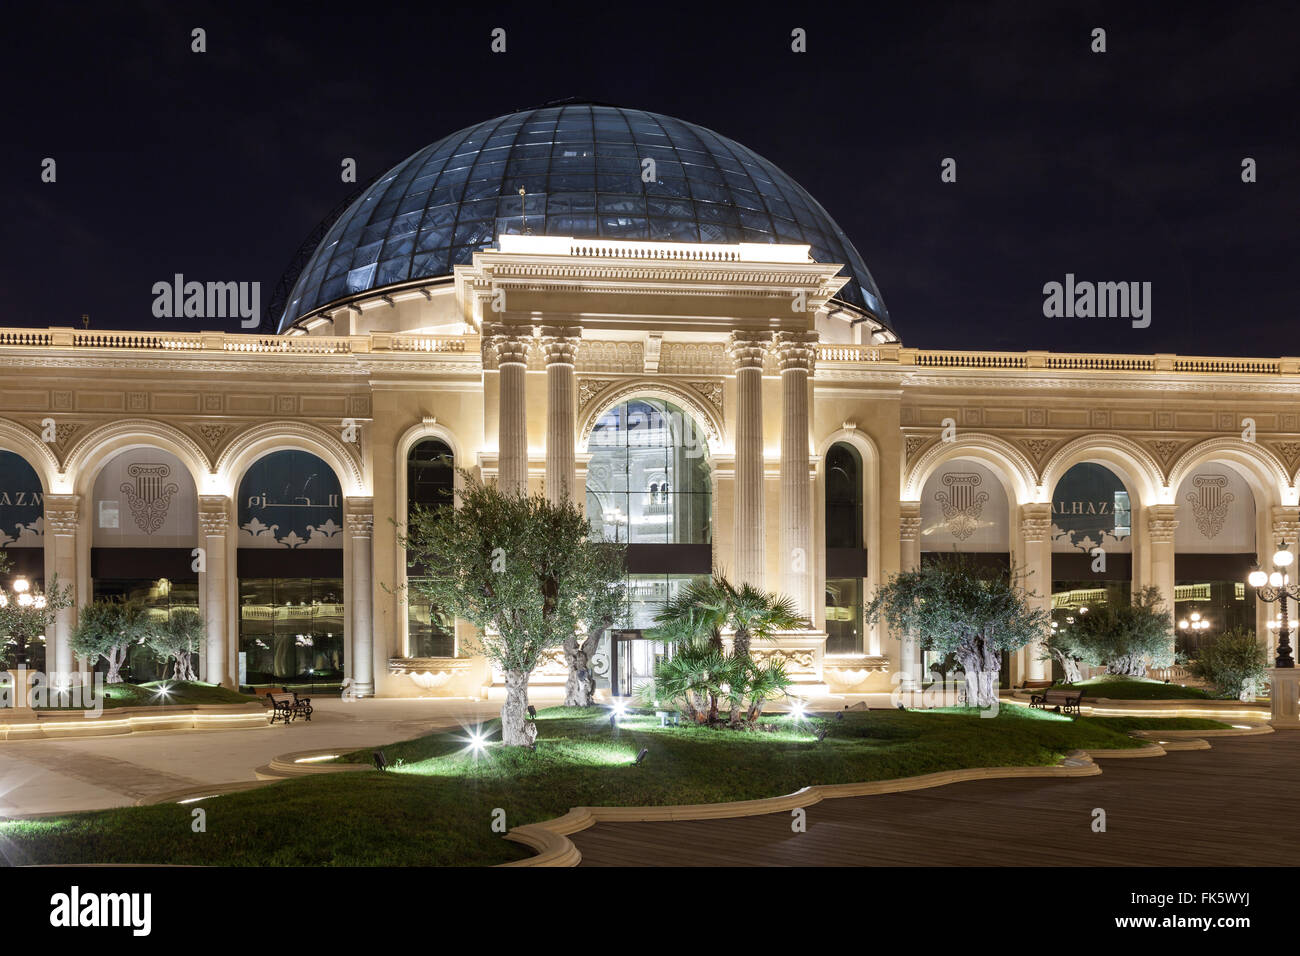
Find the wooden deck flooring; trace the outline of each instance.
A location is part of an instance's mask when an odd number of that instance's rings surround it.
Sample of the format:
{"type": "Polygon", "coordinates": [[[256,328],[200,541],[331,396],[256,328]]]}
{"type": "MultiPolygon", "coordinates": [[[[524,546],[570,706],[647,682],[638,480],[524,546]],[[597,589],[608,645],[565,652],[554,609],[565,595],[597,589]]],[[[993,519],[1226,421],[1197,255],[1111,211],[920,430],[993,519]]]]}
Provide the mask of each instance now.
{"type": "Polygon", "coordinates": [[[1265,736],[1211,739],[1210,751],[1175,752],[1159,758],[1099,760],[1103,774],[1087,778],[996,780],[962,783],[916,792],[824,801],[807,808],[807,833],[792,833],[790,814],[708,821],[600,824],[571,836],[587,866],[1018,866],[1072,861],[1077,865],[1138,866],[1227,866],[1296,865],[1300,857],[1293,821],[1300,792],[1300,732],[1280,732],[1265,736]],[[1106,833],[1091,831],[1094,807],[1106,810],[1106,833]]]}

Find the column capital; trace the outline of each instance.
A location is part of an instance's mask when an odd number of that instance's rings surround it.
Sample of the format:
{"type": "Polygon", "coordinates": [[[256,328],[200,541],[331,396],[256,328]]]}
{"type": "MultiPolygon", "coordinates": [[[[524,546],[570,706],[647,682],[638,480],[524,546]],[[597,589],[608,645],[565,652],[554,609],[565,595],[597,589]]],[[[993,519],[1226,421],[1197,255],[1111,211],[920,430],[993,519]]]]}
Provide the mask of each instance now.
{"type": "Polygon", "coordinates": [[[1164,544],[1173,542],[1175,533],[1179,523],[1176,517],[1177,513],[1177,506],[1169,504],[1159,504],[1146,507],[1149,538],[1152,543],[1164,544]]]}
{"type": "Polygon", "coordinates": [[[514,364],[527,365],[529,343],[533,337],[531,328],[504,325],[499,323],[489,324],[485,323],[482,330],[481,342],[484,361],[494,361],[498,367],[504,364],[514,364]]]}
{"type": "Polygon", "coordinates": [[[230,513],[230,499],[223,495],[200,495],[198,516],[201,534],[208,537],[223,536],[229,532],[230,513]]]}
{"type": "Polygon", "coordinates": [[[762,369],[766,353],[771,341],[771,334],[766,332],[742,331],[732,331],[727,344],[727,350],[732,360],[736,371],[747,369],[762,369]]]}
{"type": "Polygon", "coordinates": [[[1270,513],[1274,547],[1278,547],[1284,541],[1288,543],[1293,550],[1300,539],[1300,508],[1289,506],[1274,506],[1270,513]]]}
{"type": "Polygon", "coordinates": [[[914,542],[919,540],[921,527],[921,502],[901,501],[899,505],[899,528],[900,542],[914,542]]]}
{"type": "Polygon", "coordinates": [[[816,347],[820,336],[814,331],[780,331],[774,334],[774,347],[777,355],[780,372],[791,370],[803,370],[810,374],[814,371],[816,356],[816,347]]]}
{"type": "Polygon", "coordinates": [[[1051,505],[1047,503],[1030,503],[1019,506],[1019,528],[1022,541],[1029,543],[1042,543],[1050,540],[1051,518],[1051,505]]]}
{"type": "Polygon", "coordinates": [[[77,531],[80,519],[80,495],[46,495],[43,500],[45,524],[48,530],[55,534],[72,535],[77,531]]]}
{"type": "Polygon", "coordinates": [[[540,330],[542,346],[547,366],[558,365],[574,365],[578,346],[581,340],[582,330],[581,326],[542,326],[540,330]]]}
{"type": "Polygon", "coordinates": [[[374,517],[373,513],[374,503],[373,497],[350,497],[345,500],[345,524],[350,535],[356,538],[369,538],[373,532],[374,517]]]}

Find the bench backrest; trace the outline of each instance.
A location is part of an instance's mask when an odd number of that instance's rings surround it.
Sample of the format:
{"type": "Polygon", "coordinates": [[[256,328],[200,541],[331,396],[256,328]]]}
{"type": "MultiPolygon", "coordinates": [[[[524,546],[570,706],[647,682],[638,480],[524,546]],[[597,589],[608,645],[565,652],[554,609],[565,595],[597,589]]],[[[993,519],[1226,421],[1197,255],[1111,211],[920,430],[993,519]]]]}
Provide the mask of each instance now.
{"type": "Polygon", "coordinates": [[[276,702],[292,702],[295,698],[294,694],[281,688],[280,690],[269,689],[265,692],[265,696],[276,702]]]}
{"type": "Polygon", "coordinates": [[[1069,690],[1048,690],[1045,695],[1045,699],[1049,702],[1071,703],[1082,698],[1083,694],[1082,690],[1073,691],[1069,690]]]}

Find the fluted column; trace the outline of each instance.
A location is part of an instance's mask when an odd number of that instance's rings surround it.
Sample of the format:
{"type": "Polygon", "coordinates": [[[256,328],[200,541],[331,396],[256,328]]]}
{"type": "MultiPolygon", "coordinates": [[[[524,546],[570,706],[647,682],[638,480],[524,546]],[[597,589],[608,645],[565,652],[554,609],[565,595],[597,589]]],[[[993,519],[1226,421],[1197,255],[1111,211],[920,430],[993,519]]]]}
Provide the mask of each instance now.
{"type": "Polygon", "coordinates": [[[233,686],[232,676],[228,673],[227,574],[226,547],[230,521],[230,498],[222,495],[201,495],[199,501],[199,526],[204,554],[205,642],[206,682],[228,686],[233,686]]]}
{"type": "Polygon", "coordinates": [[[1169,504],[1147,506],[1146,513],[1148,534],[1147,538],[1150,549],[1150,584],[1159,588],[1166,612],[1174,619],[1175,611],[1175,533],[1179,523],[1176,519],[1177,506],[1169,504]]]}
{"type": "Polygon", "coordinates": [[[545,479],[546,493],[549,500],[556,502],[577,497],[575,454],[576,397],[574,371],[576,353],[582,330],[576,327],[543,327],[541,331],[546,364],[548,398],[545,479]]]}
{"type": "MultiPolygon", "coordinates": [[[[1050,615],[1051,607],[1052,573],[1050,537],[1051,519],[1051,505],[1047,503],[1033,503],[1020,506],[1019,528],[1025,563],[1023,585],[1030,594],[1028,601],[1031,607],[1041,608],[1050,615]]],[[[1041,641],[1034,641],[1025,647],[1025,680],[1030,683],[1041,684],[1050,681],[1050,665],[1041,641]]]]}
{"type": "Polygon", "coordinates": [[[813,332],[778,332],[774,338],[781,378],[782,406],[779,537],[781,580],[781,591],[793,598],[801,615],[812,619],[811,582],[813,578],[810,567],[813,547],[812,499],[809,475],[809,418],[808,383],[814,369],[817,334],[813,332]]]}
{"type": "Polygon", "coordinates": [[[521,330],[508,329],[498,325],[485,330],[484,349],[491,352],[499,370],[498,463],[498,485],[506,494],[528,494],[528,456],[526,402],[526,378],[528,334],[521,330]]]}
{"type": "Polygon", "coordinates": [[[758,587],[764,587],[765,554],[764,549],[764,486],[762,391],[762,368],[769,336],[763,333],[733,332],[728,346],[736,371],[737,409],[735,440],[734,536],[735,540],[734,572],[737,583],[748,583],[758,587]]]}
{"type": "Polygon", "coordinates": [[[375,691],[371,588],[372,589],[373,498],[347,498],[345,517],[351,552],[351,575],[348,583],[347,598],[350,610],[351,648],[350,660],[354,692],[361,697],[373,696],[375,691]]]}
{"type": "Polygon", "coordinates": [[[46,666],[51,669],[50,681],[57,686],[65,686],[73,681],[74,663],[71,639],[78,615],[77,574],[78,533],[80,512],[80,495],[47,495],[44,499],[44,520],[46,531],[53,543],[53,563],[60,587],[71,587],[72,605],[56,612],[54,624],[54,652],[46,666]]]}
{"type": "MultiPolygon", "coordinates": [[[[920,567],[921,559],[920,544],[921,502],[900,501],[899,531],[900,551],[900,573],[915,570],[920,567]]],[[[911,691],[919,689],[921,681],[925,676],[923,668],[922,651],[918,635],[909,630],[898,636],[901,644],[900,661],[901,675],[899,685],[900,690],[911,691]]]]}

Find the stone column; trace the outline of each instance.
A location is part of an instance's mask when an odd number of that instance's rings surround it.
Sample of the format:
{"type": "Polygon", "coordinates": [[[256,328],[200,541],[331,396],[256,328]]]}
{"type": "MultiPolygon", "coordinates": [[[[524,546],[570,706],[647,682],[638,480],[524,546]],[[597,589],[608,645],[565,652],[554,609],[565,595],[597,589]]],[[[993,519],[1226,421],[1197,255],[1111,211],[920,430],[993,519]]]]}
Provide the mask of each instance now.
{"type": "Polygon", "coordinates": [[[576,353],[581,333],[579,327],[543,327],[541,331],[546,364],[548,402],[545,477],[546,495],[551,502],[578,498],[575,461],[576,399],[574,371],[576,353]]]}
{"type": "Polygon", "coordinates": [[[782,384],[782,427],[781,438],[779,543],[782,592],[793,598],[800,613],[811,620],[813,609],[811,594],[813,547],[812,497],[809,479],[809,418],[808,383],[815,365],[815,348],[818,338],[816,332],[779,332],[775,339],[782,384]]]}
{"type": "MultiPolygon", "coordinates": [[[[1168,504],[1148,506],[1147,513],[1148,544],[1150,548],[1150,580],[1146,583],[1159,588],[1163,603],[1172,621],[1177,621],[1174,599],[1175,587],[1175,532],[1179,523],[1176,518],[1177,506],[1168,504]]],[[[1173,651],[1172,645],[1168,650],[1173,651]]]]}
{"type": "Polygon", "coordinates": [[[498,464],[498,485],[506,494],[528,494],[528,455],[526,401],[526,382],[528,331],[497,325],[485,329],[484,348],[495,360],[499,371],[498,464]]]}
{"type": "MultiPolygon", "coordinates": [[[[921,516],[921,502],[900,501],[899,531],[900,551],[900,573],[918,569],[921,562],[920,542],[921,516]]],[[[905,691],[919,690],[924,676],[922,650],[918,636],[913,632],[909,631],[899,636],[901,645],[899,689],[905,691]]]]}
{"type": "Polygon", "coordinates": [[[372,613],[372,564],[373,514],[374,498],[351,497],[346,499],[345,520],[350,542],[352,572],[348,584],[347,599],[350,610],[351,649],[350,660],[354,692],[361,697],[373,696],[375,691],[372,613]]]}
{"type": "MultiPolygon", "coordinates": [[[[1031,607],[1039,607],[1051,615],[1052,559],[1050,543],[1051,505],[1047,503],[1033,503],[1020,506],[1019,530],[1025,561],[1023,585],[1030,594],[1028,601],[1031,607]]],[[[1025,683],[1041,685],[1051,681],[1050,662],[1045,659],[1045,648],[1037,641],[1025,646],[1025,683]]]]}
{"type": "Polygon", "coordinates": [[[229,631],[227,621],[227,564],[226,539],[229,532],[230,516],[230,498],[222,495],[201,495],[199,501],[199,526],[204,560],[205,632],[206,640],[205,657],[207,682],[232,687],[237,681],[226,671],[229,657],[229,631]]]}
{"type": "Polygon", "coordinates": [[[78,574],[77,563],[80,495],[46,495],[44,499],[44,518],[46,533],[50,535],[53,546],[54,573],[58,576],[59,586],[71,588],[72,605],[55,613],[53,655],[47,655],[47,667],[51,672],[48,678],[57,686],[64,686],[73,682],[74,657],[71,645],[71,636],[76,624],[79,605],[77,591],[78,574]]]}
{"type": "Polygon", "coordinates": [[[764,587],[766,557],[764,547],[764,468],[762,390],[763,362],[770,337],[767,333],[732,332],[728,349],[736,369],[737,413],[735,432],[734,527],[735,546],[734,573],[737,584],[749,583],[757,587],[764,587]]]}

